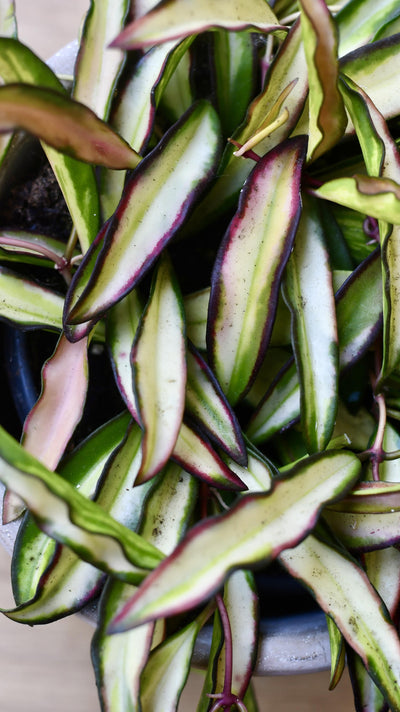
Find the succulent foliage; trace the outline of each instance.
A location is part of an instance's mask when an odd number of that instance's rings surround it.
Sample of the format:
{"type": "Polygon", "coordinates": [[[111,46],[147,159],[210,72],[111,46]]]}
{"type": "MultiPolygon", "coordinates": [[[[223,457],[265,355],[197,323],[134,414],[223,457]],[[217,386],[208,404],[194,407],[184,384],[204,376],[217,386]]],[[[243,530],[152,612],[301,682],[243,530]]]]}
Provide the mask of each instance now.
{"type": "Polygon", "coordinates": [[[251,686],[257,655],[259,600],[255,570],[276,561],[309,589],[328,618],[332,657],[332,687],[341,679],[346,651],[358,711],[400,710],[400,641],[398,632],[400,513],[400,93],[399,89],[400,9],[394,0],[349,0],[329,7],[325,1],[205,0],[92,0],[84,24],[72,83],[67,89],[48,66],[18,41],[13,2],[0,0],[0,179],[15,151],[12,133],[29,132],[39,140],[66,202],[73,229],[67,242],[10,224],[0,230],[0,318],[18,329],[57,333],[56,349],[43,366],[41,393],[25,420],[20,442],[0,429],[0,479],[6,488],[2,518],[22,517],[11,564],[16,607],[3,613],[20,623],[46,623],[76,611],[101,594],[92,657],[103,712],[177,710],[200,629],[213,623],[213,643],[198,712],[258,709],[251,686]],[[83,439],[77,434],[93,377],[87,362],[93,348],[107,353],[119,395],[119,416],[111,417],[105,402],[100,424],[83,439]],[[56,268],[57,284],[45,277],[56,268]]]}

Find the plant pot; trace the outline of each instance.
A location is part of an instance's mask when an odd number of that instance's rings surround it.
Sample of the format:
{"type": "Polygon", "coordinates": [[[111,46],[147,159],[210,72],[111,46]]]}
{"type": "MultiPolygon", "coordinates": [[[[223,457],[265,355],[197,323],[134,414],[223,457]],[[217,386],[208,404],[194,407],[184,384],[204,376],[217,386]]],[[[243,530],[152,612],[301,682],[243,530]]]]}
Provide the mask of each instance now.
{"type": "MultiPolygon", "coordinates": [[[[256,675],[277,675],[305,673],[326,670],[330,664],[330,655],[329,640],[324,614],[320,611],[314,610],[303,611],[297,603],[301,587],[293,581],[293,602],[290,615],[270,615],[270,607],[268,606],[269,615],[262,618],[256,675]]],[[[3,355],[11,376],[10,385],[14,406],[22,423],[37,397],[37,376],[32,371],[29,359],[28,335],[13,329],[8,334],[3,355]]],[[[76,55],[77,43],[71,43],[53,57],[49,62],[50,66],[59,73],[66,75],[70,73],[76,55]]],[[[206,667],[211,643],[211,628],[204,628],[198,637],[193,660],[194,667],[206,667]]],[[[0,527],[0,542],[7,551],[11,553],[19,525],[17,521],[0,527]]],[[[83,609],[83,616],[93,623],[96,616],[96,603],[83,609]]],[[[281,599],[283,587],[288,586],[288,576],[278,577],[278,587],[275,601],[281,599]]],[[[9,176],[13,173],[24,160],[20,161],[20,152],[14,152],[13,162],[9,166],[9,176]]],[[[0,185],[0,194],[6,190],[6,184],[0,185]]],[[[30,152],[32,145],[29,140],[25,146],[30,152]]],[[[4,493],[4,487],[0,484],[0,494],[4,493]]],[[[7,185],[13,184],[7,179],[7,185]]]]}

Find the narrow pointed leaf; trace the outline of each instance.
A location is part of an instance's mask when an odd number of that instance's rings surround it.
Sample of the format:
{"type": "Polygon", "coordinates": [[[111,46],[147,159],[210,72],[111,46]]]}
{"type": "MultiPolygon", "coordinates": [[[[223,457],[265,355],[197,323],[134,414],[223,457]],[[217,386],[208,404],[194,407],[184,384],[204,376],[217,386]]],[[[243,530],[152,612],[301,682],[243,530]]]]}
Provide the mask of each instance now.
{"type": "Polygon", "coordinates": [[[347,120],[341,96],[338,87],[338,64],[337,55],[338,35],[337,30],[324,0],[301,0],[301,24],[304,47],[307,63],[310,88],[309,93],[309,129],[308,160],[314,160],[336,144],[343,134],[347,124],[347,120]]]}
{"type": "Polygon", "coordinates": [[[0,303],[0,318],[28,328],[34,328],[40,326],[58,330],[62,328],[63,297],[53,291],[15,273],[5,267],[0,267],[0,289],[3,297],[0,303]]]}
{"type": "Polygon", "coordinates": [[[301,167],[305,151],[304,137],[288,140],[272,151],[259,162],[242,192],[238,210],[224,238],[215,265],[211,290],[207,339],[211,363],[220,383],[230,402],[234,405],[251,385],[265,353],[271,333],[277,305],[281,276],[290,253],[301,210],[300,187],[301,167]]]}
{"type": "Polygon", "coordinates": [[[292,254],[288,262],[285,285],[285,292],[288,304],[292,314],[292,337],[300,383],[301,395],[300,407],[303,432],[310,453],[325,449],[332,435],[337,408],[338,356],[338,343],[335,306],[331,271],[321,223],[314,204],[307,199],[300,221],[292,254]]]}
{"type": "MultiPolygon", "coordinates": [[[[208,103],[200,102],[167,134],[160,145],[142,161],[133,175],[113,220],[110,225],[91,280],[67,319],[70,324],[86,321],[103,312],[134,287],[180,226],[193,202],[198,196],[213,173],[217,157],[219,140],[217,116],[208,103]]],[[[80,267],[85,271],[85,259],[80,267]]],[[[86,258],[90,260],[90,250],[86,258]]]]}
{"type": "Polygon", "coordinates": [[[389,708],[383,694],[371,678],[360,656],[351,649],[348,649],[346,657],[350,678],[352,685],[356,709],[360,709],[366,712],[388,712],[389,708]]]}
{"type": "Polygon", "coordinates": [[[137,481],[144,481],[150,478],[163,467],[173,451],[182,421],[185,403],[186,371],[186,348],[184,314],[180,290],[169,259],[164,255],[156,274],[149,301],[140,324],[132,353],[132,359],[136,397],[141,423],[144,429],[142,445],[142,462],[137,481]]]}
{"type": "Polygon", "coordinates": [[[207,319],[210,291],[207,287],[206,289],[187,295],[184,298],[187,337],[199,351],[206,351],[206,337],[207,319]]]}
{"type": "MultiPolygon", "coordinates": [[[[180,43],[176,41],[153,47],[146,53],[136,65],[125,84],[119,87],[118,93],[113,99],[113,109],[110,119],[112,127],[120,135],[139,153],[144,151],[152,134],[156,111],[170,78],[180,59],[192,41],[192,37],[180,43]]],[[[104,216],[107,218],[113,214],[119,203],[124,187],[126,175],[125,171],[114,171],[104,170],[101,180],[101,200],[104,216]]]]}
{"type": "MultiPolygon", "coordinates": [[[[77,447],[69,457],[65,459],[59,471],[62,477],[66,479],[78,489],[80,493],[90,498],[93,497],[105,464],[111,454],[120,443],[124,437],[130,418],[126,412],[102,426],[77,447]]],[[[13,551],[12,566],[12,579],[13,593],[17,606],[35,597],[40,578],[52,559],[57,545],[55,541],[37,527],[31,515],[27,513],[18,531],[13,551]]]]}
{"type": "MultiPolygon", "coordinates": [[[[257,152],[261,157],[288,137],[294,129],[304,105],[308,90],[308,80],[306,63],[302,41],[300,23],[296,22],[282,44],[268,71],[263,91],[257,96],[249,107],[245,120],[233,137],[238,144],[243,145],[258,132],[273,108],[279,112],[287,107],[289,117],[282,125],[257,143],[257,152]]],[[[253,168],[253,161],[234,156],[236,148],[231,144],[227,144],[218,171],[217,179],[205,198],[194,212],[190,227],[198,229],[234,206],[242,186],[253,168]]]]}
{"type": "MultiPolygon", "coordinates": [[[[91,244],[91,248],[83,260],[82,268],[75,273],[71,281],[66,295],[64,301],[63,320],[65,323],[65,316],[76,304],[90,279],[98,257],[102,248],[109,222],[105,222],[91,244]]],[[[64,324],[64,332],[67,339],[72,342],[88,337],[98,319],[93,319],[74,325],[64,324]]]]}
{"type": "Polygon", "coordinates": [[[200,628],[201,616],[166,640],[152,652],[142,674],[141,681],[141,693],[140,698],[144,709],[154,712],[175,712],[190,670],[190,665],[197,634],[200,628]]]}
{"type": "Polygon", "coordinates": [[[388,142],[389,135],[387,127],[383,118],[379,113],[367,95],[353,80],[346,76],[342,76],[339,86],[347,109],[349,113],[358,139],[360,144],[364,160],[369,176],[380,176],[382,171],[383,163],[385,155],[385,146],[388,142]]]}
{"type": "Polygon", "coordinates": [[[172,456],[175,461],[179,463],[182,467],[193,475],[213,486],[217,488],[226,489],[241,490],[246,489],[246,485],[226,464],[206,440],[188,424],[183,422],[176,442],[172,456]]]}
{"type": "Polygon", "coordinates": [[[111,353],[114,376],[121,395],[137,423],[139,419],[136,401],[133,389],[133,378],[131,358],[132,348],[143,310],[142,300],[137,290],[133,290],[127,295],[108,312],[106,337],[111,353]]]}
{"type": "Polygon", "coordinates": [[[359,265],[349,278],[345,281],[338,291],[336,297],[336,306],[339,344],[339,361],[341,369],[347,368],[357,361],[374,342],[381,328],[383,307],[382,302],[382,281],[379,251],[375,251],[359,265]]]}
{"type": "Polygon", "coordinates": [[[274,478],[278,476],[279,472],[272,463],[265,458],[256,448],[248,443],[247,446],[247,466],[245,467],[233,461],[228,460],[229,466],[241,479],[246,485],[250,492],[266,492],[270,490],[272,486],[274,478]]]}
{"type": "MultiPolygon", "coordinates": [[[[224,596],[224,602],[230,623],[232,639],[232,681],[231,692],[240,699],[243,699],[249,685],[255,666],[257,652],[258,630],[258,599],[252,572],[239,570],[234,572],[228,579],[225,585],[224,596]]],[[[224,662],[224,644],[218,659],[216,693],[222,692],[224,680],[225,667],[224,662]]]]}
{"type": "Polygon", "coordinates": [[[298,374],[294,360],[291,358],[281,370],[252,415],[249,425],[246,430],[247,437],[256,444],[268,439],[276,432],[294,423],[300,416],[300,388],[298,374]]]}
{"type": "MultiPolygon", "coordinates": [[[[339,347],[339,364],[341,369],[345,369],[357,361],[374,342],[381,328],[382,322],[382,284],[380,256],[379,251],[375,251],[357,267],[338,291],[336,306],[339,347]]],[[[300,389],[294,361],[288,361],[271,385],[265,396],[260,402],[252,417],[246,433],[256,444],[272,436],[274,432],[290,425],[300,416],[300,389]]]]}
{"type": "MultiPolygon", "coordinates": [[[[390,133],[384,118],[365,93],[349,79],[342,83],[342,91],[360,142],[369,175],[378,175],[384,178],[394,180],[398,185],[400,181],[400,160],[397,147],[390,133]]],[[[385,379],[397,366],[400,361],[400,330],[398,309],[396,308],[400,286],[397,265],[400,248],[400,229],[398,225],[391,226],[382,220],[379,226],[382,248],[384,304],[384,315],[383,324],[384,334],[383,341],[384,345],[382,370],[380,378],[385,379]]]]}
{"type": "Polygon", "coordinates": [[[35,135],[49,145],[79,160],[116,169],[134,168],[141,158],[116,134],[91,111],[83,105],[49,89],[34,87],[28,84],[8,84],[0,88],[0,132],[23,129],[35,135]]]}
{"type": "Polygon", "coordinates": [[[145,540],[150,542],[166,555],[171,554],[184,534],[191,519],[198,494],[198,484],[195,478],[185,472],[173,462],[169,462],[162,472],[143,507],[142,516],[142,523],[140,531],[145,540]]]}
{"type": "Polygon", "coordinates": [[[373,0],[364,0],[361,2],[358,0],[352,0],[346,3],[343,8],[337,13],[336,18],[339,28],[340,44],[340,54],[343,55],[367,44],[385,22],[398,14],[399,10],[398,3],[394,0],[383,0],[377,3],[373,0]]]}
{"type": "MultiPolygon", "coordinates": [[[[399,566],[400,560],[400,553],[393,546],[386,549],[365,554],[363,558],[366,571],[369,579],[382,598],[393,620],[396,621],[399,601],[399,580],[395,573],[399,566]]],[[[387,706],[384,696],[381,691],[370,677],[359,656],[350,650],[348,662],[355,697],[359,705],[363,705],[365,710],[371,710],[371,712],[387,712],[387,706]]]]}
{"type": "Polygon", "coordinates": [[[355,175],[348,178],[338,178],[327,182],[319,188],[312,191],[317,197],[334,202],[375,218],[385,220],[391,223],[400,224],[400,188],[399,184],[388,178],[371,177],[360,175],[355,175]]]}
{"type": "Polygon", "coordinates": [[[112,119],[115,128],[139,153],[143,150],[151,135],[156,111],[164,92],[182,57],[192,43],[192,38],[182,41],[172,41],[159,46],[152,47],[140,60],[133,71],[128,83],[122,88],[121,95],[117,100],[112,119]]]}
{"type": "Polygon", "coordinates": [[[341,679],[346,663],[346,653],[343,636],[333,620],[328,616],[326,616],[326,620],[329,634],[331,657],[331,675],[330,679],[329,690],[333,690],[341,679]]]}
{"type": "Polygon", "coordinates": [[[208,435],[213,440],[234,459],[245,465],[247,460],[245,446],[239,423],[233,410],[230,406],[212,372],[200,354],[189,344],[187,355],[188,377],[186,391],[186,410],[190,415],[208,435]]]}
{"type": "MultiPolygon", "coordinates": [[[[172,454],[173,459],[189,472],[199,478],[216,487],[240,489],[245,487],[240,475],[236,476],[206,440],[188,424],[183,421],[172,454]]],[[[137,300],[137,295],[131,294],[111,309],[111,340],[115,374],[124,399],[130,412],[138,423],[140,420],[133,388],[133,379],[130,356],[130,352],[139,321],[141,307],[137,300]]]]}
{"type": "Polygon", "coordinates": [[[142,48],[170,40],[195,34],[219,27],[231,30],[241,30],[246,29],[267,32],[283,29],[269,6],[261,0],[240,0],[233,6],[227,2],[220,2],[217,6],[209,0],[197,0],[195,7],[187,0],[171,0],[164,2],[141,18],[126,27],[113,43],[114,46],[126,49],[142,48]]]}
{"type": "Polygon", "coordinates": [[[39,399],[25,421],[22,439],[23,447],[51,470],[55,469],[82,415],[86,399],[88,380],[87,344],[86,339],[71,345],[62,334],[54,353],[44,366],[42,374],[42,392],[39,399]]]}
{"type": "MultiPolygon", "coordinates": [[[[192,70],[193,68],[192,55],[187,52],[182,51],[175,69],[171,74],[169,80],[158,85],[156,89],[155,93],[159,102],[160,111],[170,123],[175,123],[187,111],[194,102],[196,98],[195,92],[192,87],[192,70]]],[[[196,38],[195,36],[189,36],[182,41],[180,46],[183,50],[185,46],[189,47],[196,38]]]]}
{"type": "MultiPolygon", "coordinates": [[[[122,706],[129,706],[129,710],[142,710],[141,703],[139,699],[140,677],[149,654],[154,630],[153,623],[117,636],[109,636],[107,630],[111,619],[120,611],[124,604],[134,593],[133,587],[114,581],[108,583],[102,597],[99,626],[93,640],[92,654],[97,680],[104,709],[110,712],[118,712],[122,706]]],[[[173,551],[186,528],[191,516],[197,493],[195,480],[175,465],[170,463],[159,476],[157,484],[152,490],[142,508],[143,526],[140,531],[143,537],[166,553],[173,551]]],[[[153,644],[157,645],[157,631],[154,632],[153,644]]],[[[162,695],[159,700],[165,701],[162,695]]]]}
{"type": "Polygon", "coordinates": [[[294,549],[289,549],[281,554],[280,559],[292,575],[299,578],[310,588],[322,609],[332,617],[349,644],[361,657],[370,674],[383,692],[392,709],[400,709],[400,644],[397,632],[390,620],[381,600],[362,569],[344,552],[339,551],[313,536],[309,536],[294,549]]]}
{"type": "Polygon", "coordinates": [[[314,526],[320,510],[324,503],[336,498],[355,482],[360,472],[360,465],[354,454],[332,452],[310,458],[293,469],[290,478],[277,482],[271,493],[250,495],[243,498],[224,515],[201,522],[187,536],[170,557],[150,576],[112,624],[113,632],[121,631],[149,620],[192,608],[210,596],[219,588],[230,571],[239,567],[252,566],[261,561],[265,562],[277,555],[292,542],[302,540],[314,526]]]}
{"type": "Polygon", "coordinates": [[[215,87],[218,111],[220,116],[224,135],[230,136],[243,120],[251,100],[255,95],[256,57],[255,48],[252,35],[245,33],[237,33],[222,31],[214,32],[213,59],[216,83],[215,87]]]}
{"type": "Polygon", "coordinates": [[[157,565],[162,559],[162,555],[139,536],[114,520],[97,505],[84,497],[72,486],[58,475],[50,471],[28,453],[10,436],[4,430],[0,430],[0,480],[9,488],[24,500],[42,529],[51,536],[73,549],[79,556],[109,573],[134,583],[143,577],[143,567],[151,567],[157,565]]]}
{"type": "MultiPolygon", "coordinates": [[[[386,119],[393,118],[399,114],[400,100],[395,89],[398,81],[397,69],[400,50],[400,33],[387,38],[368,44],[345,56],[340,62],[340,70],[362,88],[386,119]]],[[[347,130],[351,130],[350,124],[347,130]]]]}
{"type": "Polygon", "coordinates": [[[101,2],[92,0],[89,10],[86,16],[81,38],[80,46],[74,71],[75,79],[72,95],[74,99],[84,104],[95,112],[101,119],[107,119],[116,81],[122,69],[124,62],[124,53],[107,48],[111,41],[123,27],[129,4],[128,0],[108,0],[101,2]]]}
{"type": "MultiPolygon", "coordinates": [[[[99,569],[81,560],[77,554],[66,547],[59,546],[53,559],[39,582],[34,597],[11,611],[7,611],[7,615],[15,620],[32,623],[46,623],[79,610],[97,593],[104,576],[99,569]]],[[[141,431],[136,424],[131,426],[123,442],[108,462],[102,476],[96,499],[97,504],[119,522],[133,530],[137,529],[142,515],[143,505],[148,495],[149,486],[133,487],[140,464],[140,449],[141,431]]],[[[79,488],[81,494],[87,495],[87,482],[82,482],[83,486],[79,488]]]]}
{"type": "MultiPolygon", "coordinates": [[[[83,251],[87,249],[98,231],[100,214],[98,192],[93,167],[62,154],[44,145],[45,152],[59,183],[78,233],[80,243],[83,251]]],[[[19,82],[41,86],[61,92],[65,92],[64,88],[51,69],[26,47],[16,40],[9,38],[0,38],[0,75],[6,83],[19,82]]]]}
{"type": "Polygon", "coordinates": [[[99,569],[92,565],[79,559],[75,553],[66,547],[61,547],[55,560],[55,566],[50,565],[39,583],[37,593],[34,599],[11,610],[1,609],[4,614],[12,620],[33,625],[43,623],[49,623],[79,610],[92,599],[95,595],[99,593],[104,575],[99,569]]]}
{"type": "Polygon", "coordinates": [[[107,635],[107,628],[111,620],[117,613],[126,601],[133,595],[135,588],[115,579],[109,578],[102,593],[99,609],[99,618],[96,631],[92,641],[91,652],[98,690],[104,712],[117,712],[125,708],[131,712],[141,712],[140,693],[140,678],[150,652],[154,630],[154,624],[150,623],[117,636],[107,635]]]}

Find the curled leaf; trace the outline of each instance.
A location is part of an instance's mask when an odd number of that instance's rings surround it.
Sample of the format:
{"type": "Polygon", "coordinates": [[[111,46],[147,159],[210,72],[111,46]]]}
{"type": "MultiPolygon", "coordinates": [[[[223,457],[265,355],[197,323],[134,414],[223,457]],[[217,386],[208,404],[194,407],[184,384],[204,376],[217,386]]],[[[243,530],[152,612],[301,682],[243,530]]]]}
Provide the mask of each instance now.
{"type": "Polygon", "coordinates": [[[0,133],[18,129],[23,129],[35,135],[49,145],[79,160],[116,169],[134,168],[141,158],[116,134],[88,108],[62,94],[52,90],[25,84],[9,84],[0,87],[0,133]]]}
{"type": "Polygon", "coordinates": [[[361,465],[353,454],[331,451],[303,461],[292,470],[290,477],[277,481],[270,492],[245,496],[225,514],[202,522],[192,529],[175,551],[148,578],[111,624],[111,632],[119,632],[153,619],[190,609],[209,597],[219,588],[230,571],[237,568],[268,561],[294,542],[303,539],[315,525],[321,507],[327,502],[338,497],[358,479],[361,465]]]}
{"type": "Polygon", "coordinates": [[[276,17],[268,5],[262,0],[237,0],[234,5],[226,2],[220,2],[216,5],[212,0],[197,0],[195,6],[187,0],[170,0],[161,4],[136,21],[127,26],[119,36],[113,41],[112,46],[127,49],[141,48],[174,39],[181,38],[216,28],[224,28],[228,30],[237,30],[250,29],[258,31],[268,32],[287,29],[280,25],[276,17]]]}

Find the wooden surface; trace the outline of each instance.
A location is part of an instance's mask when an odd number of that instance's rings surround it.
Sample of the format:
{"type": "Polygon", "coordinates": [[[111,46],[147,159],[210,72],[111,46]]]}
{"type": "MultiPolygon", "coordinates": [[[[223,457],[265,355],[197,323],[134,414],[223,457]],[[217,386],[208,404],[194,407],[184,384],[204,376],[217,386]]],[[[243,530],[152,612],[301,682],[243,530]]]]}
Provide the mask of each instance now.
{"type": "MultiPolygon", "coordinates": [[[[90,659],[90,642],[93,630],[88,623],[78,616],[71,617],[47,626],[30,627],[12,622],[4,616],[0,616],[0,712],[100,712],[90,659]]],[[[256,690],[261,712],[335,712],[349,712],[353,710],[352,697],[347,677],[333,693],[328,691],[329,673],[320,673],[311,675],[257,679],[256,690]]],[[[82,0],[17,0],[20,38],[45,60],[60,47],[76,37],[87,2],[82,0]]],[[[6,607],[12,604],[9,582],[9,556],[0,549],[0,606],[6,607]]],[[[190,679],[189,688],[184,694],[180,707],[180,712],[196,712],[195,696],[201,689],[201,673],[193,672],[190,679]]]]}

